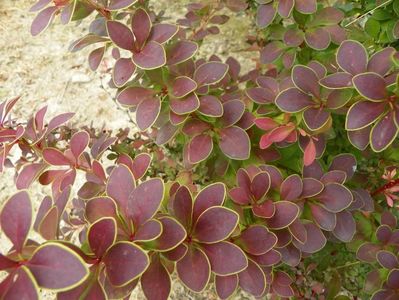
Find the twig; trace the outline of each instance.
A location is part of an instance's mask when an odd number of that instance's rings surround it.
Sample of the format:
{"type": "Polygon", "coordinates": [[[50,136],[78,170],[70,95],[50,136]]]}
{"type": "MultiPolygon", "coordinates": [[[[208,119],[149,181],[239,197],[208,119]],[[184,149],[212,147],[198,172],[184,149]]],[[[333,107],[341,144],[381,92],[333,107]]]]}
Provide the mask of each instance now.
{"type": "Polygon", "coordinates": [[[397,185],[399,185],[399,178],[397,178],[397,179],[387,183],[381,187],[371,193],[372,196],[374,196],[380,193],[384,192],[384,191],[397,185]]]}
{"type": "Polygon", "coordinates": [[[358,17],[349,23],[344,26],[347,27],[351,25],[371,13],[385,5],[386,5],[393,1],[392,0],[388,0],[383,3],[377,6],[371,10],[358,17]]]}

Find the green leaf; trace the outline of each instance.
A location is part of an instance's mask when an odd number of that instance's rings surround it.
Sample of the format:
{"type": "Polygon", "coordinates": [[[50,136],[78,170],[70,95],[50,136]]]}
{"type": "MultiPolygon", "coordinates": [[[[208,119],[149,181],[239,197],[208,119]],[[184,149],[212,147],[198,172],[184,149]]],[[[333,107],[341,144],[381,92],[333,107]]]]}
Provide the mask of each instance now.
{"type": "Polygon", "coordinates": [[[340,292],[341,288],[341,278],[338,272],[339,271],[334,270],[332,277],[327,284],[327,289],[326,300],[333,300],[338,293],[340,292]]]}
{"type": "Polygon", "coordinates": [[[376,19],[372,18],[369,18],[366,22],[364,28],[367,34],[368,34],[375,39],[379,39],[378,38],[381,28],[380,24],[376,19]]]}

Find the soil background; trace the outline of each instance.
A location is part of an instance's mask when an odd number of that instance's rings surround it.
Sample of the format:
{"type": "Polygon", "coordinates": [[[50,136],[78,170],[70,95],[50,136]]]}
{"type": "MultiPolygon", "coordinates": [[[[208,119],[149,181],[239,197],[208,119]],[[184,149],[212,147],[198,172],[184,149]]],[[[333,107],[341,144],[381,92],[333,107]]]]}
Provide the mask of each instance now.
{"type": "MultiPolygon", "coordinates": [[[[91,49],[91,46],[78,53],[67,52],[69,44],[86,33],[90,18],[78,24],[61,25],[57,19],[45,32],[36,37],[30,36],[30,25],[35,15],[28,11],[35,1],[19,0],[0,0],[0,102],[20,95],[21,97],[13,112],[14,117],[27,119],[41,107],[48,105],[47,119],[64,112],[76,112],[72,122],[79,127],[91,125],[99,129],[114,130],[133,126],[126,112],[115,104],[113,97],[115,93],[106,86],[110,76],[105,72],[107,60],[97,73],[91,72],[88,66],[87,57],[91,49]]],[[[244,71],[249,70],[253,64],[254,53],[243,52],[245,35],[252,31],[251,21],[243,16],[230,14],[231,18],[229,22],[221,27],[221,35],[207,37],[199,55],[206,57],[215,53],[226,59],[230,55],[238,59],[242,64],[244,71]]],[[[172,22],[184,15],[186,0],[163,0],[152,2],[157,9],[163,9],[172,22]]],[[[9,169],[0,175],[0,206],[17,190],[14,186],[14,170],[9,169]]],[[[191,293],[174,279],[171,299],[216,299],[212,290],[199,294],[191,293]]],[[[35,184],[29,192],[36,211],[42,198],[49,193],[49,189],[35,184]]],[[[6,253],[10,246],[9,242],[0,230],[0,253],[6,253]]],[[[134,292],[131,299],[145,299],[139,286],[134,292]]],[[[42,290],[43,299],[55,299],[55,294],[42,290]]],[[[234,298],[244,300],[253,298],[240,291],[234,298]]],[[[0,277],[6,275],[0,272],[0,277]]],[[[33,238],[40,238],[36,234],[33,238]]],[[[131,128],[133,133],[136,128],[131,128]]]]}

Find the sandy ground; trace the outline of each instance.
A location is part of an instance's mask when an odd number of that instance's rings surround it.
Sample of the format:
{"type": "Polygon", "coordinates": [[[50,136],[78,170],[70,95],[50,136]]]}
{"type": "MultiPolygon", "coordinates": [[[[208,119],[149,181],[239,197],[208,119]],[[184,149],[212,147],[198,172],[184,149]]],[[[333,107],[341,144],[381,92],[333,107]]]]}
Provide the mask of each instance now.
{"type": "MultiPolygon", "coordinates": [[[[38,37],[31,37],[29,30],[34,15],[28,12],[29,8],[33,2],[25,0],[0,0],[0,101],[17,96],[22,96],[13,114],[24,119],[29,117],[38,109],[45,105],[49,106],[48,117],[64,112],[76,112],[73,122],[78,126],[91,125],[97,128],[104,128],[112,130],[132,126],[125,111],[118,109],[112,98],[112,91],[106,88],[108,75],[90,72],[87,62],[87,56],[91,48],[86,49],[77,54],[69,53],[67,48],[71,42],[85,34],[88,22],[84,21],[80,26],[73,24],[63,26],[57,21],[48,29],[38,37]]],[[[243,44],[236,44],[237,36],[244,36],[248,31],[250,22],[242,17],[229,21],[224,27],[220,36],[207,38],[200,55],[207,56],[213,53],[217,53],[225,58],[230,55],[237,57],[237,52],[243,48],[243,44]]],[[[171,15],[171,21],[184,14],[184,4],[188,0],[170,1],[154,1],[155,7],[166,9],[166,15],[171,15]]],[[[8,170],[0,176],[0,206],[15,190],[13,183],[13,170],[8,170]]],[[[216,299],[210,291],[196,296],[189,292],[178,282],[174,282],[171,299],[216,299]]],[[[35,185],[30,191],[35,211],[47,190],[35,185]]],[[[241,55],[240,60],[247,70],[252,64],[251,58],[253,53],[241,55]]],[[[0,232],[0,252],[4,253],[9,248],[10,244],[0,232]]],[[[145,299],[140,289],[137,289],[130,299],[145,299]]],[[[54,294],[43,292],[43,299],[54,299],[54,294]]],[[[253,299],[240,293],[236,299],[253,299]]]]}

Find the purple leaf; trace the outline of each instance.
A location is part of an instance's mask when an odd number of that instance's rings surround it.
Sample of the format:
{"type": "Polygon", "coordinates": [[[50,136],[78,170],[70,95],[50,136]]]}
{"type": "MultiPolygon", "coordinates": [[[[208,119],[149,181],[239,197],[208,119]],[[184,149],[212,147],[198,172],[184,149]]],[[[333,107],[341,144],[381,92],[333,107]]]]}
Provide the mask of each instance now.
{"type": "Polygon", "coordinates": [[[276,106],[283,111],[292,113],[299,112],[310,106],[314,104],[311,97],[303,92],[296,88],[290,88],[283,91],[277,96],[276,101],[276,106]]]}
{"type": "Polygon", "coordinates": [[[372,129],[370,135],[370,145],[374,152],[380,152],[384,150],[394,141],[398,134],[399,129],[395,122],[394,117],[394,112],[392,111],[386,115],[379,120],[372,129]]]}
{"type": "Polygon", "coordinates": [[[339,212],[343,210],[349,206],[353,200],[353,197],[349,189],[344,186],[340,184],[334,183],[326,184],[324,190],[316,197],[326,209],[330,211],[335,213],[339,212]]]}
{"type": "Polygon", "coordinates": [[[151,258],[151,262],[149,266],[146,270],[141,277],[141,286],[145,295],[146,299],[151,300],[157,300],[168,299],[170,294],[171,286],[171,279],[169,273],[162,263],[158,255],[154,254],[151,258]]]}
{"type": "Polygon", "coordinates": [[[51,1],[52,3],[52,0],[40,0],[34,4],[29,10],[29,12],[35,12],[40,11],[46,7],[51,1]]]}
{"type": "Polygon", "coordinates": [[[352,40],[348,40],[343,42],[342,42],[337,52],[337,62],[341,69],[342,69],[348,73],[354,75],[365,72],[367,68],[367,64],[368,58],[367,52],[364,46],[360,43],[356,41],[352,40]]]}
{"type": "Polygon", "coordinates": [[[311,223],[307,223],[303,225],[305,225],[307,232],[307,239],[304,245],[294,240],[293,242],[296,247],[300,250],[306,253],[315,253],[322,249],[325,245],[326,243],[326,239],[323,233],[315,224],[311,223]]]}
{"type": "Polygon", "coordinates": [[[221,119],[221,124],[222,122],[223,127],[228,127],[233,125],[239,121],[244,113],[245,107],[244,103],[240,100],[231,100],[224,103],[223,104],[223,115],[221,119]]]}
{"type": "Polygon", "coordinates": [[[369,139],[371,130],[371,126],[358,130],[354,131],[348,131],[347,134],[348,134],[348,138],[352,145],[361,150],[365,150],[369,143],[369,139]]]}
{"type": "Polygon", "coordinates": [[[159,99],[155,98],[151,97],[153,98],[147,98],[140,103],[137,108],[136,115],[137,126],[138,126],[141,131],[144,131],[151,127],[156,121],[160,113],[161,107],[161,103],[159,99]]]}
{"type": "Polygon", "coordinates": [[[254,176],[251,183],[250,188],[251,193],[255,200],[255,201],[259,201],[260,200],[266,195],[270,188],[270,175],[266,172],[261,171],[263,172],[260,172],[254,176]]]}
{"type": "Polygon", "coordinates": [[[90,138],[89,134],[85,131],[80,131],[76,133],[71,137],[70,146],[71,151],[76,160],[76,162],[79,162],[79,159],[81,155],[89,144],[90,138]]]}
{"type": "Polygon", "coordinates": [[[351,241],[356,232],[356,224],[355,220],[350,212],[346,211],[343,211],[336,214],[337,220],[336,226],[335,227],[333,231],[334,236],[336,237],[343,242],[347,243],[351,241]]]}
{"type": "Polygon", "coordinates": [[[68,24],[71,20],[75,11],[76,6],[77,2],[75,1],[73,1],[71,2],[65,6],[64,7],[61,11],[60,15],[61,23],[64,25],[68,24]]]}
{"type": "Polygon", "coordinates": [[[288,29],[285,33],[283,37],[283,39],[286,45],[290,47],[298,47],[302,44],[304,40],[304,36],[303,31],[296,29],[295,29],[291,28],[293,29],[288,29]]]}
{"type": "Polygon", "coordinates": [[[222,241],[217,243],[211,244],[203,244],[202,247],[209,260],[211,266],[211,270],[217,275],[223,275],[221,276],[229,275],[241,272],[247,267],[248,263],[247,258],[243,251],[239,247],[232,243],[226,241],[222,241]]]}
{"type": "Polygon", "coordinates": [[[338,72],[327,76],[320,80],[321,85],[331,89],[336,89],[347,88],[352,86],[352,75],[348,73],[344,72],[338,72]]]}
{"type": "Polygon", "coordinates": [[[120,22],[116,21],[107,21],[106,26],[108,34],[113,43],[117,46],[123,49],[128,50],[132,50],[134,45],[134,37],[132,32],[127,26],[120,22]]]}
{"type": "Polygon", "coordinates": [[[381,102],[363,101],[359,101],[352,105],[349,110],[347,114],[346,122],[346,126],[345,126],[347,130],[355,130],[362,129],[373,123],[377,119],[378,119],[380,115],[384,112],[386,104],[381,102]]]}
{"type": "Polygon", "coordinates": [[[128,167],[122,164],[120,164],[113,169],[109,177],[107,182],[106,189],[107,195],[111,197],[118,204],[122,211],[127,212],[128,202],[129,196],[135,188],[135,179],[132,173],[128,167]]]}
{"type": "Polygon", "coordinates": [[[356,170],[357,166],[357,164],[355,156],[351,154],[344,153],[339,155],[335,156],[329,168],[329,170],[338,170],[342,171],[346,173],[348,179],[352,178],[356,170]]]}
{"type": "Polygon", "coordinates": [[[57,6],[51,6],[42,10],[35,18],[32,23],[31,28],[31,33],[33,36],[37,36],[39,34],[47,28],[54,18],[55,14],[60,10],[57,6]]]}
{"type": "Polygon", "coordinates": [[[162,233],[163,229],[162,224],[159,220],[152,219],[139,226],[134,234],[133,238],[135,242],[141,242],[152,241],[160,237],[162,233]]]}
{"type": "Polygon", "coordinates": [[[242,129],[236,126],[230,126],[232,127],[225,128],[220,130],[220,137],[219,146],[223,153],[228,157],[232,159],[239,160],[245,160],[249,158],[250,154],[250,141],[248,136],[246,132],[242,129]]]}
{"type": "Polygon", "coordinates": [[[55,148],[45,148],[43,151],[43,157],[46,162],[52,165],[57,166],[63,166],[70,165],[71,163],[69,160],[62,152],[55,148]]]}
{"type": "Polygon", "coordinates": [[[292,70],[292,79],[297,88],[306,93],[311,94],[317,98],[321,97],[320,96],[320,88],[319,86],[317,74],[310,68],[305,66],[300,65],[296,65],[292,70]]]}
{"type": "Polygon", "coordinates": [[[135,227],[137,227],[143,224],[154,216],[158,210],[160,206],[164,196],[164,185],[162,180],[158,178],[152,178],[148,180],[143,182],[135,188],[129,196],[128,203],[128,209],[129,215],[132,219],[135,227]]]}
{"type": "Polygon", "coordinates": [[[291,202],[287,201],[279,201],[274,203],[275,207],[275,212],[273,216],[269,219],[267,219],[267,224],[269,228],[274,229],[282,229],[288,226],[294,222],[297,218],[299,214],[299,207],[295,204],[291,202]]]}
{"type": "Polygon", "coordinates": [[[266,64],[271,63],[278,59],[283,53],[286,47],[282,42],[278,41],[273,41],[269,43],[261,50],[260,57],[260,61],[262,64],[266,64]]]}
{"type": "Polygon", "coordinates": [[[200,87],[204,85],[209,85],[218,83],[218,82],[224,78],[227,73],[229,66],[226,64],[219,62],[207,62],[198,67],[195,71],[194,75],[194,79],[200,87]]]}
{"type": "Polygon", "coordinates": [[[149,15],[144,9],[140,8],[138,8],[132,17],[131,28],[135,38],[135,45],[137,49],[138,50],[143,49],[142,48],[150,34],[151,29],[152,25],[151,20],[149,15]]]}
{"type": "Polygon", "coordinates": [[[354,76],[352,80],[355,88],[359,93],[361,95],[367,99],[373,101],[379,101],[383,100],[387,97],[386,84],[384,78],[376,73],[365,73],[354,76]]]}
{"type": "Polygon", "coordinates": [[[47,240],[54,240],[58,238],[59,216],[60,214],[57,207],[53,206],[52,208],[48,210],[41,220],[38,226],[38,231],[43,238],[47,240]]]}
{"type": "Polygon", "coordinates": [[[317,1],[315,0],[295,0],[295,9],[300,12],[304,14],[312,14],[316,12],[317,6],[317,1]]]}
{"type": "Polygon", "coordinates": [[[103,256],[106,252],[109,247],[115,243],[117,234],[117,227],[115,219],[105,217],[107,218],[102,218],[98,220],[89,227],[87,234],[89,244],[91,249],[95,255],[99,258],[103,256]]]}
{"type": "Polygon", "coordinates": [[[193,57],[196,53],[198,49],[198,45],[194,42],[185,40],[181,40],[174,44],[169,48],[167,50],[167,64],[170,65],[174,65],[182,63],[188,60],[193,57]]]}
{"type": "Polygon", "coordinates": [[[157,42],[161,44],[163,44],[167,42],[176,35],[179,29],[178,26],[170,24],[165,24],[159,23],[154,25],[153,24],[151,33],[148,40],[152,40],[157,42]]]}
{"type": "Polygon", "coordinates": [[[222,276],[215,276],[215,286],[216,292],[218,297],[224,300],[229,298],[236,290],[238,286],[238,277],[235,273],[234,275],[222,276]]]}
{"type": "Polygon", "coordinates": [[[154,41],[149,41],[139,52],[133,53],[132,59],[135,64],[140,68],[146,70],[150,70],[159,68],[166,64],[166,56],[165,51],[162,45],[154,41]]]}
{"type": "Polygon", "coordinates": [[[60,290],[70,289],[73,287],[77,286],[85,280],[89,274],[89,272],[81,257],[80,257],[73,251],[64,245],[53,242],[51,242],[40,246],[36,249],[28,263],[26,265],[32,273],[39,286],[47,289],[60,290]]]}
{"type": "Polygon", "coordinates": [[[125,83],[129,81],[133,74],[136,68],[131,58],[119,58],[115,63],[112,75],[113,80],[114,84],[118,87],[122,87],[125,83]]]}
{"type": "Polygon", "coordinates": [[[276,9],[274,8],[273,3],[269,3],[264,5],[260,5],[257,10],[256,22],[257,26],[261,28],[265,28],[266,27],[272,23],[275,17],[276,13],[276,9]]]}
{"type": "Polygon", "coordinates": [[[174,98],[170,99],[170,107],[173,112],[179,115],[182,115],[190,113],[195,111],[199,108],[200,104],[198,97],[195,93],[192,93],[187,96],[183,98],[175,99],[174,98]]]}
{"type": "Polygon", "coordinates": [[[198,218],[193,230],[193,237],[202,243],[213,243],[227,239],[236,227],[238,223],[238,215],[233,211],[227,208],[219,206],[215,206],[208,209],[203,212],[198,218]]]}
{"type": "Polygon", "coordinates": [[[253,255],[260,255],[264,254],[269,251],[275,246],[277,242],[277,238],[275,234],[271,233],[265,226],[259,225],[252,225],[244,230],[239,237],[234,241],[245,251],[253,255]]]}
{"type": "Polygon", "coordinates": [[[140,153],[139,155],[135,156],[131,169],[133,173],[135,179],[137,180],[143,177],[147,171],[150,165],[152,160],[152,156],[150,154],[146,153],[140,153]]]}
{"type": "MultiPolygon", "coordinates": [[[[162,232],[161,236],[157,238],[154,242],[154,247],[159,251],[169,251],[173,249],[182,248],[178,246],[186,239],[186,232],[183,226],[173,218],[165,216],[158,219],[162,225],[162,232]]],[[[178,257],[181,258],[181,256],[178,257]]]]}
{"type": "Polygon", "coordinates": [[[25,189],[29,187],[44,171],[47,168],[46,164],[40,163],[32,163],[34,164],[29,164],[25,165],[23,169],[20,171],[16,180],[16,185],[17,189],[25,189]]]}
{"type": "Polygon", "coordinates": [[[14,245],[17,252],[21,252],[26,242],[28,234],[30,230],[32,223],[32,206],[30,198],[26,191],[20,191],[9,198],[8,200],[2,209],[0,216],[0,224],[3,232],[10,240],[14,245]]]}
{"type": "Polygon", "coordinates": [[[223,107],[219,99],[216,97],[212,95],[207,95],[199,97],[200,105],[197,111],[206,116],[215,117],[219,117],[223,115],[223,107]]]}
{"type": "Polygon", "coordinates": [[[288,18],[291,14],[295,4],[295,1],[293,0],[280,0],[278,3],[278,12],[280,16],[284,18],[288,18]]]}
{"type": "Polygon", "coordinates": [[[214,183],[207,186],[200,191],[195,198],[194,202],[193,213],[193,221],[195,222],[202,213],[207,209],[214,206],[222,206],[226,195],[226,186],[222,183],[214,183]]]}
{"type": "Polygon", "coordinates": [[[213,148],[213,144],[212,137],[203,133],[192,138],[188,145],[188,158],[190,163],[195,164],[196,164],[208,158],[209,156],[212,152],[213,148]]]}
{"type": "Polygon", "coordinates": [[[305,40],[308,46],[316,50],[322,50],[326,49],[330,45],[331,39],[330,35],[329,34],[325,29],[321,28],[315,28],[317,29],[313,29],[306,31],[305,36],[305,40]]]}
{"type": "Polygon", "coordinates": [[[101,63],[105,53],[106,47],[101,47],[94,50],[90,53],[88,58],[89,64],[89,66],[92,71],[96,71],[101,63]]]}
{"type": "Polygon", "coordinates": [[[110,0],[108,4],[107,9],[113,11],[120,10],[128,7],[134,4],[138,0],[110,0]]]}
{"type": "Polygon", "coordinates": [[[175,218],[187,229],[190,229],[192,224],[193,205],[192,198],[190,192],[186,186],[180,186],[175,193],[174,198],[170,201],[169,206],[170,209],[175,218]]]}
{"type": "Polygon", "coordinates": [[[265,275],[260,267],[252,260],[248,258],[248,267],[243,271],[238,274],[240,287],[245,291],[256,297],[260,297],[264,292],[266,288],[266,279],[265,275]]]}
{"type": "Polygon", "coordinates": [[[211,275],[210,264],[205,253],[201,249],[190,246],[185,256],[180,260],[176,264],[176,270],[179,278],[186,287],[195,292],[200,292],[204,290],[208,283],[211,275]],[[193,272],[194,269],[197,272],[193,272]]]}
{"type": "Polygon", "coordinates": [[[391,47],[387,47],[380,50],[378,51],[371,56],[367,66],[367,71],[376,73],[382,76],[385,76],[391,68],[392,64],[391,57],[395,51],[395,49],[391,47]]]}
{"type": "Polygon", "coordinates": [[[122,90],[117,96],[117,101],[123,105],[128,106],[136,106],[146,99],[155,97],[154,96],[154,92],[150,89],[143,88],[143,87],[134,86],[132,87],[128,87],[122,90]]]}
{"type": "Polygon", "coordinates": [[[337,219],[336,214],[332,213],[320,206],[315,204],[311,204],[310,207],[312,216],[315,223],[322,229],[327,231],[331,231],[335,228],[337,223],[337,219]]]}
{"type": "Polygon", "coordinates": [[[196,90],[197,86],[196,82],[190,78],[185,76],[181,76],[176,78],[172,86],[172,96],[178,98],[184,97],[196,90]]]}
{"type": "Polygon", "coordinates": [[[117,205],[113,199],[109,197],[96,197],[98,198],[93,198],[88,201],[87,202],[85,212],[85,216],[87,220],[91,223],[93,223],[98,220],[104,217],[110,217],[116,219],[117,217],[117,205]]]}
{"type": "Polygon", "coordinates": [[[322,108],[313,108],[309,107],[304,111],[303,115],[303,119],[306,125],[310,130],[315,131],[316,131],[322,128],[328,123],[331,118],[331,117],[330,113],[322,108]]]}
{"type": "Polygon", "coordinates": [[[14,272],[9,275],[2,283],[3,284],[10,280],[9,285],[5,285],[5,290],[1,286],[0,290],[3,299],[12,300],[20,300],[24,299],[35,300],[39,299],[39,288],[33,275],[26,266],[22,266],[14,272]]]}
{"type": "Polygon", "coordinates": [[[149,259],[147,254],[134,243],[124,241],[115,243],[107,252],[102,261],[104,262],[106,274],[111,284],[118,287],[126,285],[130,283],[142,274],[147,268],[149,264],[149,259]]]}
{"type": "Polygon", "coordinates": [[[289,176],[283,181],[281,185],[280,190],[281,199],[291,201],[296,200],[301,196],[303,188],[303,184],[302,180],[299,175],[295,174],[289,176]]]}

